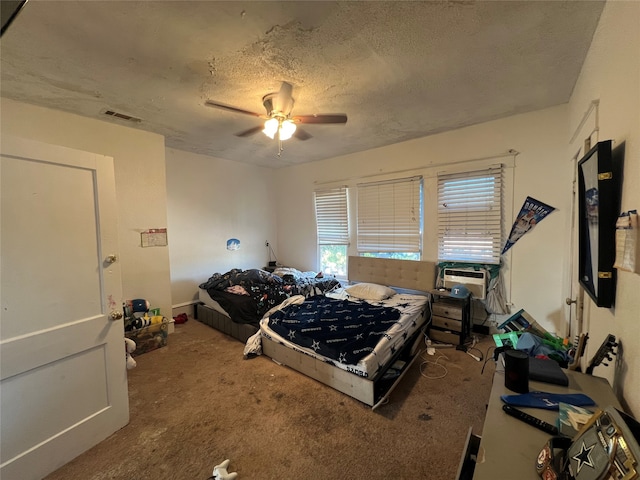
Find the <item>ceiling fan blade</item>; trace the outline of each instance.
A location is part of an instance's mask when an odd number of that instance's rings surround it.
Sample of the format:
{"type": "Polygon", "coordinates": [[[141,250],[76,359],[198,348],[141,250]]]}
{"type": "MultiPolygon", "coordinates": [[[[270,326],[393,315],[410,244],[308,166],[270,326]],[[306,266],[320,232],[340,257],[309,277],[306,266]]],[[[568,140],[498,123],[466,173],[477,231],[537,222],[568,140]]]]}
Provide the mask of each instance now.
{"type": "Polygon", "coordinates": [[[261,118],[267,118],[265,115],[253,112],[236,107],[217,102],[212,101],[210,100],[205,101],[205,105],[210,107],[217,108],[225,110],[236,113],[240,113],[255,116],[261,118]]]}
{"type": "Polygon", "coordinates": [[[313,115],[297,115],[292,117],[292,120],[297,123],[312,124],[343,124],[347,122],[347,114],[315,114],[313,115]]]}
{"type": "Polygon", "coordinates": [[[264,125],[259,125],[257,126],[237,133],[233,135],[235,135],[239,137],[247,137],[255,134],[264,129],[264,125]]]}
{"type": "Polygon", "coordinates": [[[304,130],[300,128],[297,128],[293,135],[298,139],[301,140],[307,140],[313,136],[304,130]]]}

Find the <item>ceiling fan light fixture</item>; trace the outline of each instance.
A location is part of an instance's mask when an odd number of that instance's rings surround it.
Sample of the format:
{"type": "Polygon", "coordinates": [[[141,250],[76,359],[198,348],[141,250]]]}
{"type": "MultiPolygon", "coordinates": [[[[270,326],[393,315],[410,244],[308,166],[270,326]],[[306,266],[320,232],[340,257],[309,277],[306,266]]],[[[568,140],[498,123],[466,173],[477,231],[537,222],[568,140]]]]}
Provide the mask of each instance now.
{"type": "Polygon", "coordinates": [[[292,120],[283,120],[280,126],[279,138],[282,140],[286,140],[290,139],[295,132],[297,128],[295,124],[292,120]]]}
{"type": "Polygon", "coordinates": [[[278,131],[279,127],[279,123],[278,119],[274,118],[271,118],[265,122],[264,126],[263,133],[272,139],[274,139],[276,134],[278,131]]]}
{"type": "Polygon", "coordinates": [[[206,106],[265,119],[264,126],[259,125],[234,134],[239,137],[247,137],[262,131],[269,139],[278,140],[278,157],[283,149],[282,142],[288,140],[295,135],[298,140],[307,140],[312,137],[303,128],[297,129],[297,123],[310,124],[346,124],[348,115],[342,113],[334,114],[295,115],[291,118],[291,111],[294,105],[294,99],[292,95],[293,86],[289,83],[283,81],[278,92],[269,93],[263,97],[263,104],[266,110],[266,115],[210,100],[205,101],[206,106]]]}

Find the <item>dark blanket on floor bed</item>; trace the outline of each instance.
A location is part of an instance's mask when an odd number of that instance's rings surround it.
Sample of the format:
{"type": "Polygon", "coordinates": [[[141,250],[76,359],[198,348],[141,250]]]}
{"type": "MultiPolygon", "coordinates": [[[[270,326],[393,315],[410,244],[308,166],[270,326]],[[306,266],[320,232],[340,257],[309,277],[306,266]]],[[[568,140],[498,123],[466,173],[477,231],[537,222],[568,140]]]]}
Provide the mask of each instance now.
{"type": "Polygon", "coordinates": [[[280,276],[260,269],[243,270],[239,269],[233,269],[223,274],[215,273],[205,282],[199,286],[206,290],[211,298],[219,303],[222,308],[226,311],[234,322],[243,323],[257,324],[265,313],[272,308],[278,305],[287,298],[296,295],[302,295],[308,297],[324,293],[341,285],[335,278],[324,278],[304,277],[289,275],[280,276]]]}

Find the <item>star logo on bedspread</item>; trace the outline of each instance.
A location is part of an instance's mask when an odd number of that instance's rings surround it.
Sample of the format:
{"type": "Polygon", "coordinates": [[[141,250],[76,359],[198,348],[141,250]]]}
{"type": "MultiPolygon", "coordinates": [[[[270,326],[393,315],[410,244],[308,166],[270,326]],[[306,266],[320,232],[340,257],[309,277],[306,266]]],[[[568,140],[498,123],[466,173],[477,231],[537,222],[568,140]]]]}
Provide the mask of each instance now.
{"type": "Polygon", "coordinates": [[[290,330],[288,336],[290,340],[293,340],[295,338],[295,334],[296,332],[292,330],[290,330]]]}
{"type": "Polygon", "coordinates": [[[279,319],[277,318],[270,318],[270,323],[274,325],[278,325],[279,323],[279,319]]]}
{"type": "Polygon", "coordinates": [[[346,359],[346,354],[344,353],[340,353],[339,358],[339,362],[341,363],[345,363],[346,359]]]}
{"type": "Polygon", "coordinates": [[[361,334],[357,334],[356,336],[356,340],[361,340],[363,338],[363,334],[359,333],[361,334]]]}
{"type": "Polygon", "coordinates": [[[313,340],[313,342],[311,346],[312,349],[317,352],[320,348],[319,342],[315,340],[313,340]]]}
{"type": "Polygon", "coordinates": [[[410,305],[410,303],[401,303],[397,305],[396,308],[400,308],[407,309],[410,305]]]}
{"type": "Polygon", "coordinates": [[[330,331],[337,331],[337,326],[335,325],[330,325],[329,327],[330,331]]]}

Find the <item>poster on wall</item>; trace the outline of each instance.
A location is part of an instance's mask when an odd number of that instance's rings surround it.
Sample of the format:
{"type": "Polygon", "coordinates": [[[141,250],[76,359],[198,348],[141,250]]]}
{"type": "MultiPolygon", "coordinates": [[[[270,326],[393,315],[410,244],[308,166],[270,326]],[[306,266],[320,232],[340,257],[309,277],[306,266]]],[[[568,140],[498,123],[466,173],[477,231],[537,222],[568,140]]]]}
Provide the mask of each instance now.
{"type": "Polygon", "coordinates": [[[527,197],[512,227],[511,231],[503,249],[502,254],[509,250],[520,238],[529,232],[543,219],[550,213],[556,209],[531,197],[527,197]]]}
{"type": "Polygon", "coordinates": [[[149,247],[166,246],[168,245],[167,234],[167,228],[154,228],[152,229],[148,229],[141,232],[141,247],[149,247]]]}
{"type": "Polygon", "coordinates": [[[234,251],[239,250],[240,248],[240,240],[233,238],[231,238],[227,240],[226,246],[227,250],[234,251]]]}

